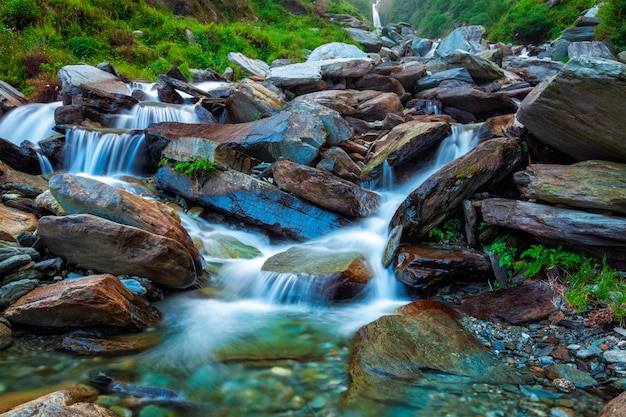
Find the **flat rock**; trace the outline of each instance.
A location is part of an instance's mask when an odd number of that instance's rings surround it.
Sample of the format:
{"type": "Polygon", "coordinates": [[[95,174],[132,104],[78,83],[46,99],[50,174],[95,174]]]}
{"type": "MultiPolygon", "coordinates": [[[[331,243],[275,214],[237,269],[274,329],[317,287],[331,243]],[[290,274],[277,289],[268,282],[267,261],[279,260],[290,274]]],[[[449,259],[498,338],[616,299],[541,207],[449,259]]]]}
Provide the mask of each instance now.
{"type": "Polygon", "coordinates": [[[15,236],[23,232],[31,232],[35,231],[38,222],[37,218],[34,214],[25,212],[12,208],[0,203],[0,230],[9,234],[15,236]]]}
{"type": "Polygon", "coordinates": [[[72,87],[77,86],[84,85],[96,88],[110,93],[130,95],[130,89],[124,82],[115,76],[107,72],[92,66],[86,65],[68,65],[60,69],[58,73],[63,92],[69,92],[72,87]]]}
{"type": "Polygon", "coordinates": [[[100,356],[118,356],[138,353],[146,350],[158,344],[159,340],[159,335],[155,332],[150,332],[132,333],[120,335],[107,335],[97,331],[89,331],[79,330],[71,333],[63,337],[56,349],[71,352],[78,355],[89,356],[95,355],[100,356]]]}
{"type": "Polygon", "coordinates": [[[598,415],[598,417],[626,417],[626,392],[622,392],[621,394],[611,400],[601,411],[598,415]]]}
{"type": "Polygon", "coordinates": [[[345,58],[367,58],[367,53],[362,51],[355,45],[338,42],[327,43],[314,49],[308,57],[306,62],[314,62],[328,59],[345,58]]]}
{"type": "Polygon", "coordinates": [[[517,57],[510,61],[506,67],[506,70],[521,75],[524,79],[526,81],[533,85],[536,85],[545,80],[549,79],[560,71],[566,65],[561,62],[542,59],[534,57],[517,57]]]}
{"type": "Polygon", "coordinates": [[[71,280],[66,280],[49,285],[37,288],[21,298],[4,312],[4,317],[14,324],[27,326],[61,328],[102,327],[141,329],[156,325],[161,317],[160,312],[146,301],[129,290],[114,276],[109,274],[102,274],[71,280]]]}
{"type": "Polygon", "coordinates": [[[264,62],[260,60],[248,57],[241,53],[237,52],[228,52],[228,60],[241,68],[246,75],[254,75],[265,76],[269,70],[269,65],[264,62]]]}
{"type": "Polygon", "coordinates": [[[511,288],[506,288],[470,297],[464,297],[459,307],[463,312],[482,320],[488,320],[498,322],[502,321],[512,324],[518,324],[526,322],[542,320],[556,310],[555,296],[549,284],[544,282],[535,282],[537,283],[526,284],[511,288]]]}
{"type": "Polygon", "coordinates": [[[230,86],[230,93],[226,99],[225,104],[229,122],[232,123],[242,123],[251,122],[277,114],[284,104],[284,98],[271,89],[259,82],[255,82],[247,78],[230,86]]]}
{"type": "Polygon", "coordinates": [[[352,90],[326,90],[322,91],[304,94],[297,96],[298,100],[308,101],[312,101],[334,110],[343,116],[347,116],[354,115],[358,106],[359,102],[354,96],[352,90]]]}

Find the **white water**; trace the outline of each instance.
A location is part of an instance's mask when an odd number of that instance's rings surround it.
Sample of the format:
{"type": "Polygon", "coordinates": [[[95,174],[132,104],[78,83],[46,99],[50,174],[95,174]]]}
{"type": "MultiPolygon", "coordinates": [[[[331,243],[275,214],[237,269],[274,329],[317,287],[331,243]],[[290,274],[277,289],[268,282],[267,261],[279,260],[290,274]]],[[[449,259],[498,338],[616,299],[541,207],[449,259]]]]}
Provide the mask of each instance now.
{"type": "Polygon", "coordinates": [[[378,11],[380,6],[380,1],[382,0],[375,0],[375,1],[372,5],[372,10],[373,24],[376,29],[378,29],[382,27],[381,21],[380,18],[378,11]]]}
{"type": "Polygon", "coordinates": [[[141,102],[133,107],[129,112],[123,113],[117,116],[117,120],[116,127],[126,129],[144,129],[151,124],[165,121],[187,123],[198,123],[199,121],[193,105],[174,105],[157,102],[141,102]]]}
{"type": "Polygon", "coordinates": [[[54,118],[54,110],[61,105],[61,102],[54,102],[45,104],[41,103],[27,104],[16,108],[7,113],[0,121],[0,137],[18,145],[27,140],[35,144],[38,142],[51,136],[58,135],[53,129],[55,125],[54,118]]]}

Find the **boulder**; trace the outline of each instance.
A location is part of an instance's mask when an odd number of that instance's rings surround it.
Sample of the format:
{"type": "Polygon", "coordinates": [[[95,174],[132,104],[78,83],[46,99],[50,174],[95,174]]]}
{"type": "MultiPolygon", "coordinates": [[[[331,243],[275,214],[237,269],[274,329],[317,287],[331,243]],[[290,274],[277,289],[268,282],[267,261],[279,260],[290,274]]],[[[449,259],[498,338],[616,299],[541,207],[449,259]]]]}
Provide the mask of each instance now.
{"type": "Polygon", "coordinates": [[[394,273],[396,279],[408,286],[414,288],[424,289],[457,279],[467,279],[490,276],[492,272],[491,264],[488,257],[482,252],[467,248],[453,247],[411,246],[402,246],[398,252],[394,273]]]}
{"type": "Polygon", "coordinates": [[[109,274],[88,276],[83,278],[62,281],[35,289],[21,298],[4,312],[4,317],[16,325],[56,328],[100,327],[138,329],[142,329],[153,326],[159,322],[162,314],[144,299],[136,295],[126,288],[115,276],[109,274]]]}
{"type": "Polygon", "coordinates": [[[31,232],[36,229],[38,220],[34,214],[25,212],[12,208],[0,203],[0,230],[14,236],[26,231],[31,232]]]}
{"type": "Polygon", "coordinates": [[[322,158],[316,166],[316,168],[328,171],[337,176],[346,180],[356,183],[360,183],[361,172],[360,168],[341,147],[331,147],[322,154],[322,158]]]}
{"type": "Polygon", "coordinates": [[[228,61],[240,67],[245,75],[249,76],[251,75],[266,76],[269,70],[269,65],[264,62],[260,60],[248,57],[241,53],[237,52],[228,52],[228,61]]]}
{"type": "Polygon", "coordinates": [[[523,155],[520,139],[497,138],[480,144],[470,152],[444,166],[425,181],[404,200],[397,210],[389,224],[389,231],[399,226],[403,229],[402,235],[405,241],[417,240],[449,215],[460,208],[463,200],[486,187],[496,183],[515,170],[521,164],[523,155]]]}
{"type": "Polygon", "coordinates": [[[146,130],[146,140],[149,146],[158,143],[163,144],[181,137],[192,137],[211,140],[216,143],[226,144],[264,162],[274,162],[281,156],[303,164],[308,164],[318,157],[319,148],[326,143],[326,136],[324,124],[319,118],[309,113],[301,112],[284,112],[275,116],[254,122],[235,124],[187,124],[172,122],[164,122],[151,125],[146,130]]]}
{"type": "Polygon", "coordinates": [[[285,159],[272,164],[274,182],[280,187],[304,199],[331,211],[351,217],[361,218],[369,216],[376,212],[380,203],[380,195],[360,187],[351,182],[335,176],[325,171],[295,163],[285,159]]]}
{"type": "Polygon", "coordinates": [[[369,180],[379,177],[382,173],[384,163],[388,164],[391,168],[396,168],[416,157],[442,142],[451,132],[449,124],[444,122],[425,122],[414,121],[401,124],[395,127],[385,136],[375,142],[375,151],[365,166],[362,170],[362,179],[369,180]]]}
{"type": "Polygon", "coordinates": [[[359,329],[353,342],[349,367],[350,383],[348,397],[359,394],[381,400],[406,402],[407,389],[414,384],[420,386],[451,384],[469,384],[477,382],[486,382],[491,384],[520,382],[519,378],[487,350],[478,339],[463,328],[459,323],[460,315],[453,309],[441,303],[429,300],[418,300],[400,308],[395,315],[383,316],[359,329]]]}
{"type": "Polygon", "coordinates": [[[453,31],[442,40],[436,50],[437,53],[441,55],[448,55],[459,49],[474,54],[489,49],[481,43],[486,30],[481,26],[474,25],[472,26],[465,26],[454,29],[453,31]]]}
{"type": "Polygon", "coordinates": [[[159,83],[167,85],[179,91],[198,99],[207,98],[211,98],[211,94],[183,80],[169,76],[169,75],[160,74],[157,78],[159,83]]]}
{"type": "Polygon", "coordinates": [[[524,231],[542,239],[576,246],[583,245],[619,249],[623,251],[626,247],[626,218],[598,214],[522,201],[505,199],[487,199],[482,202],[481,209],[484,220],[490,224],[524,231]]]}
{"type": "Polygon", "coordinates": [[[443,82],[447,80],[461,81],[470,84],[470,85],[474,83],[473,79],[468,71],[464,68],[452,68],[454,69],[445,70],[425,76],[417,81],[417,90],[425,90],[439,86],[443,82]]]}
{"type": "Polygon", "coordinates": [[[187,288],[194,284],[197,276],[201,274],[203,270],[197,270],[194,261],[187,248],[177,241],[169,238],[151,233],[135,227],[123,225],[88,214],[77,214],[60,217],[46,216],[41,218],[37,230],[38,235],[45,242],[51,253],[61,257],[68,263],[73,264],[80,268],[112,273],[118,275],[128,275],[148,278],[158,285],[173,288],[187,288]]]}
{"type": "Polygon", "coordinates": [[[423,77],[426,73],[426,69],[422,63],[418,62],[408,62],[390,72],[389,75],[392,78],[397,79],[407,92],[414,92],[417,81],[423,77]]]}
{"type": "Polygon", "coordinates": [[[350,36],[353,40],[360,44],[367,53],[375,53],[379,51],[383,45],[382,41],[376,32],[371,32],[366,30],[354,28],[343,28],[350,36]]]}
{"type": "Polygon", "coordinates": [[[624,147],[624,133],[621,120],[626,120],[626,108],[623,104],[626,100],[626,65],[619,62],[595,58],[581,57],[571,60],[557,76],[543,83],[524,99],[520,106],[517,117],[533,135],[546,144],[578,160],[597,159],[619,162],[626,162],[626,147],[624,147]]]}
{"type": "Polygon", "coordinates": [[[13,169],[34,175],[42,173],[36,152],[30,147],[20,147],[0,137],[0,173],[1,173],[8,169],[13,169]]]}
{"type": "Polygon", "coordinates": [[[282,191],[268,183],[236,171],[217,171],[211,175],[196,180],[184,175],[176,175],[172,168],[165,166],[159,169],[155,177],[155,181],[158,187],[177,193],[185,198],[220,211],[231,217],[265,229],[275,235],[297,240],[314,239],[350,223],[345,217],[335,214],[303,201],[292,195],[282,191]]]}
{"type": "Polygon", "coordinates": [[[556,300],[558,296],[553,291],[550,285],[545,282],[535,282],[511,288],[504,288],[497,291],[484,293],[476,296],[462,298],[459,308],[466,313],[481,320],[487,320],[495,322],[504,322],[512,324],[519,324],[531,321],[538,321],[544,319],[556,310],[556,300]]]}
{"type": "Polygon", "coordinates": [[[250,122],[275,115],[281,108],[284,104],[284,99],[274,91],[260,83],[248,79],[244,79],[233,86],[231,91],[226,101],[226,110],[228,114],[228,120],[232,123],[243,123],[250,122]]]}
{"type": "Polygon", "coordinates": [[[301,95],[297,97],[298,100],[315,102],[336,111],[343,116],[349,116],[354,115],[358,106],[358,101],[354,96],[352,90],[324,90],[324,91],[309,93],[301,95]]]}
{"type": "Polygon", "coordinates": [[[571,42],[568,47],[568,55],[570,59],[584,56],[612,60],[617,60],[610,46],[606,42],[592,41],[582,41],[580,42],[571,42]]]}
{"type": "Polygon", "coordinates": [[[595,36],[594,32],[595,30],[594,26],[579,26],[577,27],[571,27],[564,30],[561,35],[559,39],[564,39],[573,42],[589,41],[593,41],[595,36]]]}
{"type": "Polygon", "coordinates": [[[352,134],[348,122],[342,117],[340,113],[315,101],[307,101],[303,100],[299,97],[283,106],[282,111],[291,112],[307,112],[313,114],[319,118],[324,125],[326,134],[326,145],[331,146],[337,146],[342,142],[351,138],[352,134]]]}
{"type": "Polygon", "coordinates": [[[545,80],[549,79],[563,69],[565,64],[561,62],[548,60],[532,57],[516,57],[508,63],[505,70],[518,74],[524,78],[524,80],[533,85],[536,85],[545,80]]]}
{"type": "Polygon", "coordinates": [[[367,74],[359,78],[354,83],[354,88],[361,90],[372,90],[384,92],[392,92],[401,97],[405,92],[405,89],[399,81],[393,78],[386,76],[374,74],[367,74]]]}
{"type": "Polygon", "coordinates": [[[623,392],[614,398],[607,404],[603,408],[598,415],[598,417],[626,417],[626,392],[623,392]]]}
{"type": "Polygon", "coordinates": [[[267,75],[267,80],[277,86],[285,88],[290,88],[298,86],[307,86],[315,90],[322,89],[320,88],[315,88],[322,79],[319,62],[315,61],[300,63],[270,68],[267,75]]]}
{"type": "Polygon", "coordinates": [[[105,91],[113,94],[130,95],[130,90],[127,84],[115,76],[110,73],[88,65],[68,65],[59,70],[58,75],[62,88],[62,92],[69,92],[72,87],[77,87],[83,85],[105,91]]]}
{"type": "Polygon", "coordinates": [[[369,58],[344,58],[342,59],[332,59],[321,61],[319,61],[320,71],[323,78],[355,78],[364,76],[371,72],[373,68],[373,61],[369,58]]]}
{"type": "Polygon", "coordinates": [[[327,43],[314,49],[308,57],[306,62],[314,62],[328,59],[347,58],[367,58],[367,53],[360,50],[357,46],[338,42],[327,43]]]}
{"type": "Polygon", "coordinates": [[[495,115],[510,114],[517,112],[517,105],[508,95],[498,92],[488,92],[473,88],[452,88],[443,90],[437,96],[440,102],[445,106],[453,107],[460,110],[468,112],[481,119],[487,119],[495,115]]]}
{"type": "Polygon", "coordinates": [[[0,190],[13,192],[17,192],[22,196],[28,198],[34,198],[48,189],[48,183],[42,176],[36,175],[32,175],[22,172],[10,169],[5,169],[3,173],[0,169],[0,190]]]}
{"type": "Polygon", "coordinates": [[[556,204],[564,204],[570,206],[626,214],[626,165],[612,162],[590,160],[568,165],[536,164],[528,166],[526,170],[515,173],[514,180],[525,198],[541,200],[556,204]]]}
{"type": "Polygon", "coordinates": [[[310,299],[318,299],[322,301],[336,301],[354,298],[361,293],[374,274],[366,259],[359,252],[335,250],[314,246],[296,246],[268,258],[262,266],[262,271],[270,272],[295,278],[292,288],[288,288],[289,293],[285,296],[299,298],[304,296],[310,299]]]}
{"type": "Polygon", "coordinates": [[[353,96],[358,102],[358,106],[353,116],[360,119],[368,121],[380,121],[385,119],[388,114],[394,114],[403,117],[402,104],[398,96],[394,93],[384,93],[368,90],[366,91],[354,91],[353,96]]]}
{"type": "Polygon", "coordinates": [[[477,82],[481,82],[495,80],[499,80],[504,78],[504,71],[496,64],[489,60],[463,50],[456,50],[451,53],[437,58],[427,63],[426,68],[432,72],[436,72],[456,68],[465,68],[470,74],[473,80],[477,82]]]}
{"type": "Polygon", "coordinates": [[[8,111],[12,109],[20,106],[28,102],[27,98],[20,92],[16,89],[7,83],[0,80],[0,118],[8,111]]]}
{"type": "Polygon", "coordinates": [[[89,108],[96,112],[103,113],[115,113],[124,110],[130,110],[139,102],[127,93],[112,93],[92,85],[80,84],[82,85],[74,85],[65,91],[64,104],[82,108],[89,108]]]}
{"type": "Polygon", "coordinates": [[[204,262],[202,257],[175,212],[163,203],[156,201],[149,201],[137,195],[90,178],[68,174],[59,174],[51,178],[49,183],[50,191],[66,214],[89,214],[124,225],[135,227],[156,235],[162,236],[178,242],[191,256],[198,271],[202,271],[204,262]]]}

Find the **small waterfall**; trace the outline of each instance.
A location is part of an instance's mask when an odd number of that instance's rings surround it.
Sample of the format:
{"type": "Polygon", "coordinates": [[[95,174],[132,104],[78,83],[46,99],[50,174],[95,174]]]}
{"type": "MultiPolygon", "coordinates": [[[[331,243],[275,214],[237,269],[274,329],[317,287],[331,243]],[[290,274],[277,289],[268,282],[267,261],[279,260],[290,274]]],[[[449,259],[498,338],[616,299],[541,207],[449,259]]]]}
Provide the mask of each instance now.
{"type": "Polygon", "coordinates": [[[429,50],[425,56],[425,58],[432,58],[440,43],[440,41],[433,41],[431,45],[431,49],[429,50]]]}
{"type": "Polygon", "coordinates": [[[375,0],[375,1],[372,5],[372,12],[373,24],[376,29],[378,29],[382,27],[381,21],[380,18],[378,11],[380,6],[380,1],[382,0],[375,0]]]}
{"type": "Polygon", "coordinates": [[[134,106],[130,112],[118,115],[116,127],[124,129],[144,129],[151,124],[168,121],[172,122],[191,123],[198,123],[199,121],[193,105],[183,105],[183,106],[167,104],[156,102],[142,102],[134,106]]]}
{"type": "Polygon", "coordinates": [[[26,140],[36,144],[39,141],[58,134],[53,129],[55,125],[54,116],[55,109],[61,105],[61,101],[52,103],[39,103],[27,104],[16,108],[7,113],[0,121],[0,137],[18,145],[26,140]]]}
{"type": "Polygon", "coordinates": [[[64,149],[64,158],[66,165],[66,170],[71,173],[85,173],[91,175],[103,175],[130,174],[141,170],[140,166],[147,153],[144,134],[107,132],[86,130],[78,127],[74,127],[66,131],[66,143],[64,149]]]}

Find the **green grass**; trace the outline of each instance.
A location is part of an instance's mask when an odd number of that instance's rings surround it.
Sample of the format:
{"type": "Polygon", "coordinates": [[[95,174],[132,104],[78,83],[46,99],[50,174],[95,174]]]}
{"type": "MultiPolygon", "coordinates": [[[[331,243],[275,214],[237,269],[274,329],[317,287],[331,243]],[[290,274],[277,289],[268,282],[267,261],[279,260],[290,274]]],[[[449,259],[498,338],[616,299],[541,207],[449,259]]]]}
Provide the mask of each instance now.
{"type": "Polygon", "coordinates": [[[158,166],[160,167],[169,164],[173,165],[174,170],[177,175],[187,175],[194,178],[211,175],[217,171],[217,163],[206,158],[202,159],[183,161],[176,161],[166,158],[162,158],[159,162],[158,166]]]}

